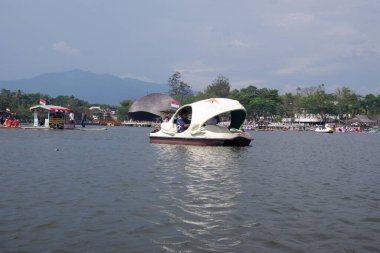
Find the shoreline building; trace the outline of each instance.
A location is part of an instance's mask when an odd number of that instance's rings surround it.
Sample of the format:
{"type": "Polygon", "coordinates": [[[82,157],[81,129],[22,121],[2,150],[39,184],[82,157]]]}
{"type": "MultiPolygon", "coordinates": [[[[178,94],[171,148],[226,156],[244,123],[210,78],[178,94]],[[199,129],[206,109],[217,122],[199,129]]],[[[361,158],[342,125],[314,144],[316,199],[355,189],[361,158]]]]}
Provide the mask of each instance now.
{"type": "Polygon", "coordinates": [[[294,123],[302,124],[307,125],[312,125],[321,124],[323,123],[323,119],[320,116],[320,115],[304,113],[300,113],[302,114],[295,114],[294,117],[294,123]]]}
{"type": "Polygon", "coordinates": [[[362,115],[358,114],[353,118],[347,121],[348,124],[352,126],[356,126],[360,127],[367,128],[375,126],[377,122],[373,120],[369,119],[367,115],[362,115]]]}
{"type": "Polygon", "coordinates": [[[104,109],[99,106],[93,106],[89,108],[90,115],[92,119],[94,122],[107,121],[117,121],[117,112],[108,108],[106,108],[104,109]]]}

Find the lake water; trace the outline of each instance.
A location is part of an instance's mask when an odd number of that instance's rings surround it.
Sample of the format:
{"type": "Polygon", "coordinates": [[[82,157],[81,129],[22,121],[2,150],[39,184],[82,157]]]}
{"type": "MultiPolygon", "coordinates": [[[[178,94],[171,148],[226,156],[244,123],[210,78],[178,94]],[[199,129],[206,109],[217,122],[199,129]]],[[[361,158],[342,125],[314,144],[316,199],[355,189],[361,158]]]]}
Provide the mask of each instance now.
{"type": "Polygon", "coordinates": [[[204,147],[149,144],[148,134],[151,129],[117,127],[104,131],[41,131],[0,129],[0,252],[52,252],[56,253],[75,252],[380,252],[380,134],[318,134],[311,132],[252,132],[255,139],[250,147],[204,147]]]}

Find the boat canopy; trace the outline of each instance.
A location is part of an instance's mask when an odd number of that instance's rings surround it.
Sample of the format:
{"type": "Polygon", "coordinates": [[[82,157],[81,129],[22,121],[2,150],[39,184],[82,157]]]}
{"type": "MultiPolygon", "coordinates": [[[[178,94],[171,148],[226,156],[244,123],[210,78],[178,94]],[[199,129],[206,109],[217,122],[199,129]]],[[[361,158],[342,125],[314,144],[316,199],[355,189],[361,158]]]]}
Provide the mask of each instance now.
{"type": "Polygon", "coordinates": [[[37,105],[29,108],[31,109],[29,110],[33,111],[37,109],[58,112],[69,112],[73,111],[71,109],[60,106],[52,105],[37,105]]]}
{"type": "Polygon", "coordinates": [[[239,129],[243,123],[246,117],[246,111],[244,107],[236,100],[229,99],[225,98],[211,98],[209,99],[203,100],[190,104],[182,106],[178,111],[180,111],[184,108],[191,107],[192,114],[190,127],[189,128],[192,134],[199,132],[203,124],[210,119],[219,115],[225,113],[231,112],[231,121],[229,129],[234,128],[239,129]]]}

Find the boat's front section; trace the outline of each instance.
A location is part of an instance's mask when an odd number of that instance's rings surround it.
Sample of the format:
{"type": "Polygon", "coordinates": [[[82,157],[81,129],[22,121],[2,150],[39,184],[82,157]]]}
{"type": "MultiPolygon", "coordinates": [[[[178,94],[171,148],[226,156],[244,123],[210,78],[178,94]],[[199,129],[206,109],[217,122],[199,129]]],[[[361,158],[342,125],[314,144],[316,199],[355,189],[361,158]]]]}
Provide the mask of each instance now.
{"type": "Polygon", "coordinates": [[[173,116],[169,122],[161,123],[161,130],[154,130],[150,135],[150,143],[169,144],[191,145],[212,146],[247,146],[252,142],[252,137],[241,128],[246,116],[246,112],[243,106],[238,101],[229,99],[219,98],[215,98],[211,99],[203,100],[192,104],[181,107],[173,116]],[[178,128],[177,119],[180,113],[184,109],[191,112],[191,123],[185,131],[181,132],[178,128]],[[228,127],[220,124],[220,117],[227,117],[230,121],[228,127]]]}
{"type": "Polygon", "coordinates": [[[230,139],[225,139],[223,145],[226,146],[249,146],[252,140],[252,137],[247,132],[243,132],[238,134],[237,135],[230,139]]]}

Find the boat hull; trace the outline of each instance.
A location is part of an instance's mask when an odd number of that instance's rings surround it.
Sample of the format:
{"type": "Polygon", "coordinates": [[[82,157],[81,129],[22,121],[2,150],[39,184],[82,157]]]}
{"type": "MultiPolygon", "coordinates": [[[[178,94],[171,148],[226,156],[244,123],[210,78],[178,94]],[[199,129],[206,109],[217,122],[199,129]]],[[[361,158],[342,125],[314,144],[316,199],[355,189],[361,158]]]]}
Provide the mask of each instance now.
{"type": "Polygon", "coordinates": [[[249,146],[249,145],[252,140],[252,139],[239,136],[232,139],[226,139],[194,138],[182,138],[168,137],[150,136],[150,143],[165,144],[186,145],[208,146],[249,146]]]}
{"type": "Polygon", "coordinates": [[[325,130],[318,130],[318,129],[314,131],[317,133],[334,133],[334,131],[333,130],[329,130],[323,129],[325,130]]]}
{"type": "Polygon", "coordinates": [[[4,126],[0,125],[0,129],[20,129],[21,127],[20,126],[16,127],[14,127],[4,126]]]}

